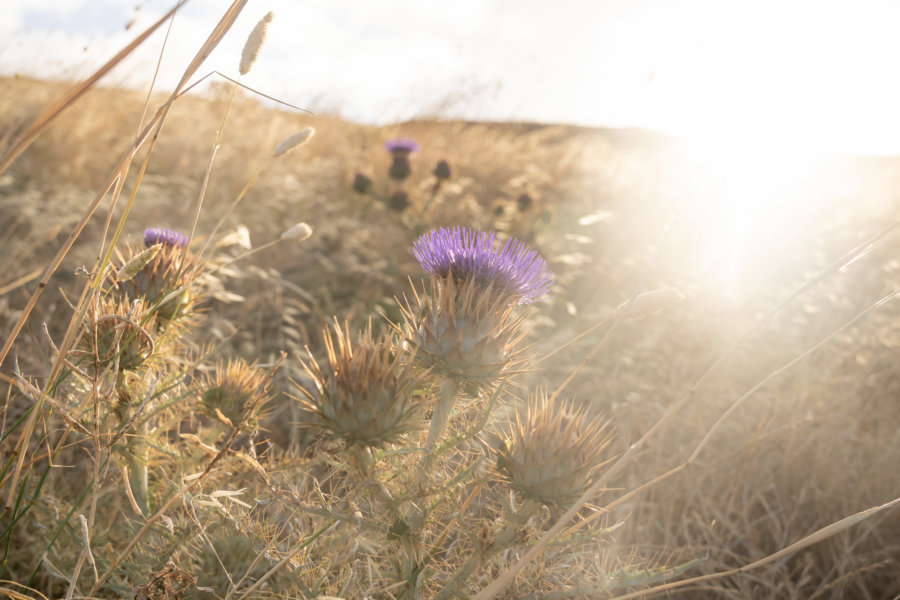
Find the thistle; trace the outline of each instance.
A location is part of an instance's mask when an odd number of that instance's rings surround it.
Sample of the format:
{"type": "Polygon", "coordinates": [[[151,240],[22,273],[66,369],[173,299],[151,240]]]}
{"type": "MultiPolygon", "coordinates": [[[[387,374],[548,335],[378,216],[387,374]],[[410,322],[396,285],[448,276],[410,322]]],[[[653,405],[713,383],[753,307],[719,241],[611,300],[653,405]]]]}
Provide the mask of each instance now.
{"type": "Polygon", "coordinates": [[[141,302],[136,301],[130,305],[122,298],[108,297],[101,302],[86,323],[75,353],[92,355],[97,366],[102,369],[116,364],[121,372],[139,369],[154,352],[154,341],[148,331],[153,329],[154,316],[149,314],[141,302]]]}
{"type": "Polygon", "coordinates": [[[251,427],[255,426],[259,408],[268,400],[268,389],[269,379],[266,373],[254,365],[249,365],[242,360],[236,359],[224,364],[217,365],[214,375],[206,379],[202,387],[202,402],[209,415],[234,426],[246,421],[251,427]]]}
{"type": "Polygon", "coordinates": [[[498,451],[497,467],[505,479],[526,497],[550,504],[562,505],[571,504],[587,490],[595,473],[605,462],[602,456],[612,437],[604,421],[589,417],[585,409],[575,409],[571,404],[551,402],[544,393],[539,393],[529,403],[524,415],[516,411],[515,422],[511,423],[498,451]]]}
{"type": "Polygon", "coordinates": [[[343,439],[350,445],[378,447],[398,440],[401,435],[416,428],[418,400],[415,391],[423,376],[413,374],[410,363],[401,361],[390,338],[374,341],[370,325],[353,342],[346,326],[335,322],[333,335],[327,328],[323,335],[327,356],[327,369],[323,370],[313,357],[302,365],[314,381],[317,391],[314,395],[297,385],[306,398],[296,398],[312,413],[310,424],[322,428],[343,439]]]}
{"type": "Polygon", "coordinates": [[[502,245],[495,244],[496,233],[479,231],[456,227],[435,229],[421,236],[413,245],[413,254],[422,267],[434,277],[445,281],[451,279],[458,283],[471,280],[486,293],[506,297],[510,303],[528,304],[546,298],[555,280],[545,261],[534,251],[518,240],[509,237],[502,245]]]}
{"type": "Polygon", "coordinates": [[[399,138],[386,142],[385,147],[391,155],[392,159],[392,163],[389,169],[389,176],[396,181],[404,181],[412,172],[412,167],[410,161],[410,156],[418,150],[419,146],[414,140],[406,138],[399,138]]]}
{"type": "MultiPolygon", "coordinates": [[[[129,299],[141,299],[149,312],[155,313],[159,327],[165,327],[175,319],[190,315],[197,300],[196,286],[192,285],[202,269],[202,263],[186,249],[187,238],[178,232],[166,229],[150,228],[144,231],[143,238],[145,247],[150,248],[156,245],[160,246],[159,251],[141,268],[134,273],[128,273],[128,280],[120,281],[119,285],[129,299]]],[[[142,251],[133,247],[128,249],[122,259],[126,266],[136,257],[140,255],[142,251]]]]}

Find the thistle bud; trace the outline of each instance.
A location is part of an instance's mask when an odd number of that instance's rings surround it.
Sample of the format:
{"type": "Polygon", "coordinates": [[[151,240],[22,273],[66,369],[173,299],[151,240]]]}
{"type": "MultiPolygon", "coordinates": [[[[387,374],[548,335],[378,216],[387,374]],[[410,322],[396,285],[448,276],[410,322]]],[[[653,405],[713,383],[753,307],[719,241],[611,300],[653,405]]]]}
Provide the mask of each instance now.
{"type": "Polygon", "coordinates": [[[201,399],[204,407],[209,415],[217,420],[229,422],[233,427],[245,421],[251,426],[255,425],[259,407],[267,400],[269,380],[265,372],[254,365],[250,365],[239,359],[217,365],[214,376],[205,380],[203,385],[201,399]]]}
{"type": "Polygon", "coordinates": [[[410,204],[408,194],[402,190],[396,190],[388,199],[387,204],[390,209],[401,214],[410,204]]]}
{"type": "Polygon", "coordinates": [[[524,415],[521,410],[516,412],[515,422],[511,423],[498,451],[497,468],[510,484],[525,496],[542,502],[559,505],[571,504],[587,490],[595,473],[604,463],[602,456],[611,439],[605,422],[588,416],[585,410],[578,410],[566,403],[551,403],[545,393],[539,393],[529,403],[524,415]]]}
{"type": "Polygon", "coordinates": [[[101,302],[96,311],[90,313],[76,347],[76,353],[92,355],[100,368],[106,368],[117,362],[119,370],[132,371],[141,367],[152,354],[154,350],[154,342],[147,330],[152,330],[155,316],[147,312],[144,305],[138,300],[130,304],[125,299],[109,296],[101,302]]]}
{"type": "Polygon", "coordinates": [[[400,436],[416,427],[418,402],[414,392],[422,377],[413,373],[411,364],[401,362],[389,337],[375,342],[369,326],[353,342],[346,326],[342,327],[336,321],[333,334],[327,330],[323,334],[327,357],[327,366],[324,370],[312,356],[303,366],[315,384],[317,393],[313,394],[298,385],[304,397],[297,399],[312,412],[309,424],[325,429],[352,444],[376,447],[396,441],[400,436]]]}
{"type": "Polygon", "coordinates": [[[435,166],[432,173],[437,179],[442,181],[450,179],[451,175],[451,169],[449,163],[445,160],[441,159],[435,166]]]}
{"type": "Polygon", "coordinates": [[[365,195],[371,191],[373,184],[372,179],[361,173],[356,173],[353,180],[352,187],[355,192],[365,195]]]}
{"type": "Polygon", "coordinates": [[[144,261],[149,256],[137,248],[128,248],[121,258],[123,265],[117,272],[129,275],[126,281],[119,281],[119,285],[129,300],[141,299],[148,312],[155,314],[157,326],[163,327],[178,317],[186,317],[191,314],[198,296],[196,288],[193,284],[202,268],[202,263],[184,248],[188,239],[180,233],[165,229],[150,228],[144,231],[144,244],[149,248],[159,244],[159,250],[144,261]],[[145,263],[139,269],[135,269],[141,262],[145,263]]]}

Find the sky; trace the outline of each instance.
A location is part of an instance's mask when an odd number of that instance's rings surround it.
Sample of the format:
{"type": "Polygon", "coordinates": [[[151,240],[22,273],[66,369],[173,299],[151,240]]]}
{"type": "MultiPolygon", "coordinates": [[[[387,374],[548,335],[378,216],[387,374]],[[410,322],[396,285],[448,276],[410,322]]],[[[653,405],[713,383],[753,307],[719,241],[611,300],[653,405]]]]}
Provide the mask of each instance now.
{"type": "MultiPolygon", "coordinates": [[[[275,15],[256,64],[241,82],[297,106],[334,113],[358,122],[382,124],[423,117],[552,122],[615,127],[642,127],[714,144],[873,154],[900,154],[900,2],[881,0],[715,0],[458,0],[451,2],[432,0],[250,0],[234,27],[200,73],[216,70],[236,78],[241,48],[255,22],[271,10],[275,15]]],[[[175,0],[1,0],[0,5],[0,74],[60,78],[84,78],[172,6],[175,0]]],[[[228,4],[221,0],[189,0],[173,22],[161,65],[160,87],[172,87],[228,4]]],[[[136,55],[108,76],[102,83],[147,86],[165,38],[159,30],[136,55]]]]}

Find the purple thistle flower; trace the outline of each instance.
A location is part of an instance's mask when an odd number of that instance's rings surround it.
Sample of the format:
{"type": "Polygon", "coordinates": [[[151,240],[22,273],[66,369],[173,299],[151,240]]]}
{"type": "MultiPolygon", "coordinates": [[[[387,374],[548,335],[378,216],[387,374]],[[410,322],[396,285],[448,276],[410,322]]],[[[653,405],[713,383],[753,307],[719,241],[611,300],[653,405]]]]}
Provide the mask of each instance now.
{"type": "Polygon", "coordinates": [[[188,238],[180,232],[164,228],[146,228],[143,233],[143,242],[145,247],[149,247],[157,244],[161,244],[165,246],[172,247],[182,248],[188,243],[188,238]]]}
{"type": "Polygon", "coordinates": [[[385,143],[385,148],[392,154],[398,153],[409,154],[414,153],[419,149],[419,145],[415,140],[408,138],[398,138],[390,140],[385,143]]]}
{"type": "Polygon", "coordinates": [[[457,227],[434,229],[421,236],[413,245],[413,255],[422,267],[433,276],[439,278],[452,278],[456,281],[474,280],[484,287],[492,285],[494,289],[510,296],[519,304],[528,304],[546,297],[554,284],[554,277],[543,258],[519,240],[511,238],[495,249],[495,232],[486,232],[457,227]]]}

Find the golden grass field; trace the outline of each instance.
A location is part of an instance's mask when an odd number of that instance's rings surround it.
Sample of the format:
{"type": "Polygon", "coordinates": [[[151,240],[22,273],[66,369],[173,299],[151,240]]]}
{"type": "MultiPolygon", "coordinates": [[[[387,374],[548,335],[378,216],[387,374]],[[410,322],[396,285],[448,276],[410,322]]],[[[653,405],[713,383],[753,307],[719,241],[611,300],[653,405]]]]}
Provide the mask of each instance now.
{"type": "MultiPolygon", "coordinates": [[[[900,598],[900,511],[896,504],[829,529],[829,524],[900,498],[900,310],[893,295],[899,287],[900,159],[832,157],[772,182],[773,172],[743,164],[740,183],[689,158],[684,143],[647,132],[532,124],[417,121],[379,128],[269,106],[225,82],[191,93],[173,103],[143,174],[137,174],[147,149],[139,151],[113,208],[107,195],[50,280],[2,365],[0,563],[0,591],[11,597],[126,597],[171,561],[198,581],[188,592],[143,588],[144,597],[435,597],[463,558],[436,559],[432,579],[413,592],[391,584],[375,543],[353,551],[369,572],[322,558],[332,546],[287,560],[267,542],[301,543],[318,530],[312,516],[302,518],[309,532],[275,533],[283,514],[256,515],[267,496],[266,478],[300,478],[328,469],[309,456],[322,443],[339,463],[341,452],[295,422],[304,418],[290,380],[306,381],[299,359],[323,353],[321,331],[334,316],[358,330],[371,318],[377,333],[402,319],[398,301],[425,277],[409,251],[412,242],[431,227],[456,225],[496,230],[523,240],[545,257],[557,280],[551,299],[538,303],[528,317],[527,343],[537,356],[554,353],[519,376],[507,405],[541,387],[553,393],[574,372],[563,393],[614,430],[609,457],[620,457],[674,406],[678,407],[577,516],[608,527],[556,565],[552,560],[575,534],[558,541],[497,597],[516,598],[605,598],[628,593],[691,598],[900,598]],[[192,382],[218,361],[238,357],[267,369],[287,353],[271,382],[271,397],[252,441],[240,441],[202,485],[182,495],[120,563],[113,562],[144,522],[128,505],[117,465],[98,470],[92,438],[71,427],[45,402],[30,439],[23,439],[23,414],[34,404],[17,379],[58,398],[90,430],[92,405],[71,400],[98,396],[83,386],[49,385],[56,358],[46,336],[61,344],[104,241],[122,223],[120,246],[138,243],[146,226],[189,231],[203,197],[192,248],[201,246],[260,168],[259,177],[212,240],[218,267],[204,282],[206,295],[187,351],[175,361],[192,382]],[[421,145],[405,187],[411,204],[402,211],[391,209],[386,139],[411,137],[421,145]],[[638,292],[675,287],[685,299],[640,318],[610,319],[617,307],[638,292]],[[315,230],[306,242],[280,242],[229,264],[246,251],[245,231],[254,249],[277,239],[287,227],[302,220],[315,230]],[[316,136],[287,156],[269,159],[280,140],[311,125],[316,136]],[[251,469],[238,459],[250,443],[266,441],[268,454],[251,469]],[[85,556],[80,516],[91,512],[92,566],[85,556]],[[824,528],[820,540],[769,561],[762,560],[824,528]],[[364,196],[351,189],[357,172],[373,179],[373,193],[364,196]],[[443,158],[453,173],[437,190],[431,170],[443,158]],[[205,190],[204,179],[225,114],[227,119],[205,190]],[[94,495],[78,496],[91,476],[103,485],[94,495]],[[600,572],[620,581],[607,592],[597,583],[600,572]],[[248,587],[276,564],[282,567],[263,585],[248,587]],[[248,512],[215,490],[237,491],[248,512]],[[730,198],[743,185],[746,207],[738,209],[730,198]],[[104,585],[94,584],[107,566],[112,572],[104,585]],[[23,451],[27,456],[15,481],[16,464],[23,451]],[[694,584],[664,588],[693,577],[694,584]]],[[[46,127],[0,177],[0,340],[7,341],[45,271],[139,131],[146,98],[139,92],[95,87],[46,127]]],[[[181,424],[158,435],[149,457],[157,509],[223,440],[203,437],[207,423],[181,414],[181,424]]],[[[0,80],[0,154],[72,84],[17,77],[0,80]]],[[[530,546],[524,542],[477,572],[457,597],[470,597],[506,571],[530,546]]],[[[335,546],[348,545],[346,528],[327,531],[335,546]]],[[[462,535],[481,521],[454,517],[462,535]]],[[[150,98],[148,116],[166,99],[150,98]]],[[[548,510],[544,530],[562,512],[548,510]]]]}

